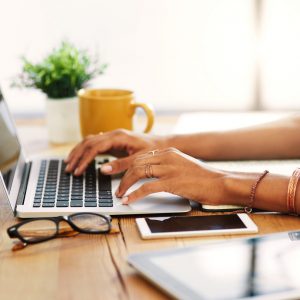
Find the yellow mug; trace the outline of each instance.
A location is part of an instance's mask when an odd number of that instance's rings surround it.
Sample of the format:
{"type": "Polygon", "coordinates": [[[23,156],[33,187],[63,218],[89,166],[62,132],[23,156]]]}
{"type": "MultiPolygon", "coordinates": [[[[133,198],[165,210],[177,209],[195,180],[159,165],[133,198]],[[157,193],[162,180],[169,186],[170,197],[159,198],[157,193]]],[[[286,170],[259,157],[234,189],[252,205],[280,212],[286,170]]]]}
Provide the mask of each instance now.
{"type": "Polygon", "coordinates": [[[97,134],[100,132],[105,132],[120,128],[131,130],[133,130],[133,117],[137,108],[139,107],[143,109],[147,116],[147,124],[144,132],[146,133],[150,131],[153,125],[154,119],[154,113],[151,107],[144,103],[134,102],[134,94],[132,91],[115,89],[82,89],[78,91],[79,100],[80,124],[82,137],[85,137],[91,134],[97,134]]]}

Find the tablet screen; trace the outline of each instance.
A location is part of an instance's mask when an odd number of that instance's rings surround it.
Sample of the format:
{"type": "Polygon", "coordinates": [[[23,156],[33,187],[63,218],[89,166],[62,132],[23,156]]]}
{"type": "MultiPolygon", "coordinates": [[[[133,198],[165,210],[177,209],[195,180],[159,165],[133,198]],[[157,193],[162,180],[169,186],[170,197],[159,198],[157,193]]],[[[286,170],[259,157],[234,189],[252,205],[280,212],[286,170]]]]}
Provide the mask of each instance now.
{"type": "MultiPolygon", "coordinates": [[[[266,237],[234,240],[195,247],[176,249],[149,254],[136,260],[137,268],[147,266],[147,270],[155,282],[178,298],[193,299],[246,299],[254,297],[262,297],[262,299],[278,299],[275,295],[286,295],[290,292],[297,290],[300,296],[300,231],[292,234],[273,235],[266,237]]],[[[286,296],[280,299],[287,299],[286,296]]]]}

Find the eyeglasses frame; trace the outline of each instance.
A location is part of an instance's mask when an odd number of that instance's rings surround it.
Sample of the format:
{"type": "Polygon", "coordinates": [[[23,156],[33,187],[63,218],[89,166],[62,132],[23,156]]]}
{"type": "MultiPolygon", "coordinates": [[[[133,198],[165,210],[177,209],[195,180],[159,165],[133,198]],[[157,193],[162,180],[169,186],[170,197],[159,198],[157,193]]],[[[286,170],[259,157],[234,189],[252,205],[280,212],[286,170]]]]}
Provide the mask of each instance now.
{"type": "Polygon", "coordinates": [[[67,222],[70,227],[74,230],[80,233],[89,234],[104,234],[110,232],[111,228],[111,217],[108,215],[99,214],[90,212],[83,212],[81,213],[77,213],[64,216],[51,217],[33,218],[23,221],[17,224],[12,226],[7,229],[7,233],[10,238],[17,238],[25,244],[34,244],[50,240],[56,238],[59,234],[59,225],[61,221],[67,222]],[[56,232],[51,236],[44,238],[39,239],[32,241],[24,239],[22,235],[18,232],[18,228],[19,228],[25,224],[36,221],[41,221],[39,220],[44,220],[53,221],[56,225],[56,232]],[[79,215],[86,215],[86,214],[99,216],[106,220],[108,225],[108,230],[91,231],[82,229],[76,226],[70,219],[71,217],[79,215]]]}

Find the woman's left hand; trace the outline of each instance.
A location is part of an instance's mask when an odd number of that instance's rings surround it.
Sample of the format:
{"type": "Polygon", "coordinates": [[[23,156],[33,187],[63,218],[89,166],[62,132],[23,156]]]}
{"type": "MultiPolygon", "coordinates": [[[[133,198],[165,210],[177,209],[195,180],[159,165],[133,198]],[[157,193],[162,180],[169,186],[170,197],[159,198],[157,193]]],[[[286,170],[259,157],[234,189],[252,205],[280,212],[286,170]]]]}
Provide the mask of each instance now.
{"type": "Polygon", "coordinates": [[[151,151],[145,154],[139,155],[134,161],[123,177],[115,196],[122,197],[123,204],[128,204],[138,200],[152,193],[161,192],[167,192],[178,195],[185,198],[212,205],[224,204],[220,202],[224,199],[224,189],[223,180],[227,173],[211,168],[204,163],[189,156],[172,147],[164,150],[151,151]],[[136,190],[131,193],[126,195],[127,190],[136,182],[145,178],[155,178],[158,180],[152,180],[145,183],[136,190]]]}

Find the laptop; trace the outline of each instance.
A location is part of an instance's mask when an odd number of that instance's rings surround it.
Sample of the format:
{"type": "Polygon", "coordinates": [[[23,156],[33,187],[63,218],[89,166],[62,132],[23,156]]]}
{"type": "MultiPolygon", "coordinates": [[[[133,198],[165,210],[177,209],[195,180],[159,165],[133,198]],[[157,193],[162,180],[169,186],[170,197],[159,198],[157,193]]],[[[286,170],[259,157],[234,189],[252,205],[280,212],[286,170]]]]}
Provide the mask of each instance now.
{"type": "MultiPolygon", "coordinates": [[[[184,213],[190,211],[191,207],[188,200],[168,193],[158,193],[152,194],[137,202],[125,206],[114,194],[120,182],[120,177],[110,177],[99,172],[100,165],[113,158],[108,156],[96,157],[82,176],[77,177],[64,173],[65,165],[62,157],[53,157],[41,159],[27,160],[20,142],[18,138],[16,129],[3,96],[0,90],[0,199],[6,199],[10,204],[16,216],[24,218],[66,215],[78,212],[93,212],[114,215],[155,214],[184,213]]],[[[139,187],[145,181],[141,181],[130,188],[133,190],[139,187]]]]}
{"type": "Polygon", "coordinates": [[[266,235],[250,238],[235,239],[223,241],[208,242],[195,246],[134,254],[129,256],[128,261],[138,272],[176,299],[204,299],[225,300],[246,299],[251,300],[300,299],[300,231],[266,235]]]}

